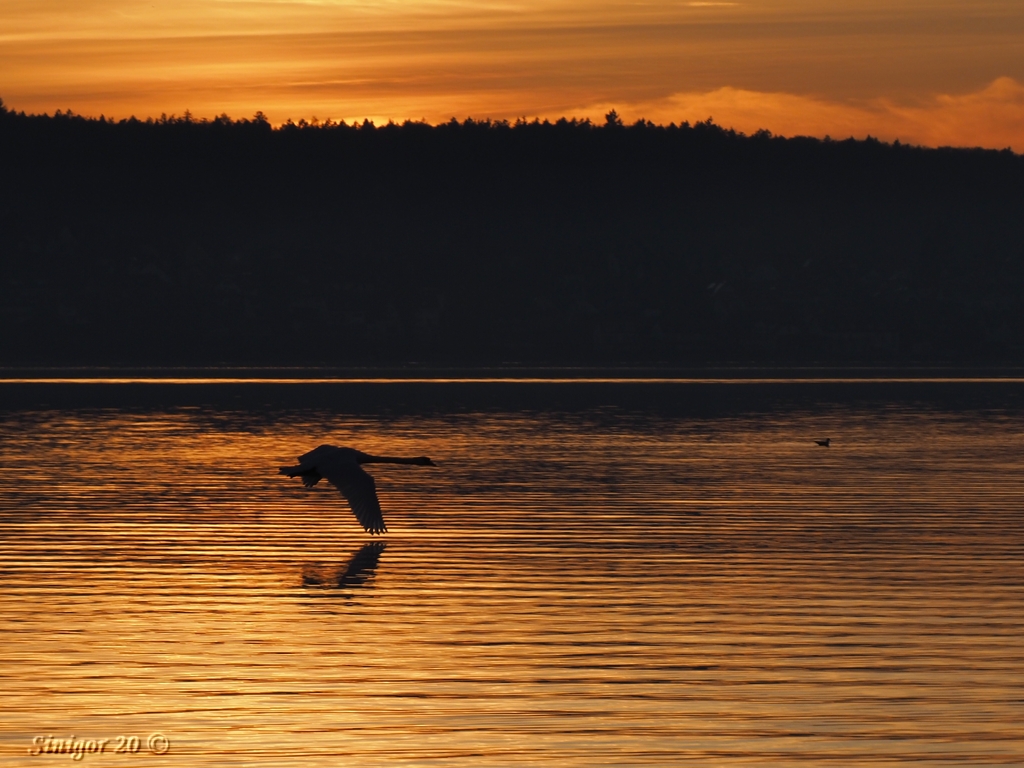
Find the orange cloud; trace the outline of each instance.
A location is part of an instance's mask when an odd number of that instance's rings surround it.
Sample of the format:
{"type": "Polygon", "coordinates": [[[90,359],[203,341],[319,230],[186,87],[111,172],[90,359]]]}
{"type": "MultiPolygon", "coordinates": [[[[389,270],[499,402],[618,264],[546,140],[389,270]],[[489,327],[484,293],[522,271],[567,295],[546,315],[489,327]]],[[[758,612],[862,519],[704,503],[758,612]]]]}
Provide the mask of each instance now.
{"type": "Polygon", "coordinates": [[[726,87],[703,93],[678,93],[664,99],[628,104],[598,104],[578,109],[579,114],[602,115],[614,108],[628,122],[643,118],[659,123],[695,121],[713,117],[717,124],[747,133],[767,129],[778,135],[793,136],[800,135],[839,138],[873,136],[884,140],[929,146],[978,146],[1024,152],[1024,86],[1010,77],[1000,77],[981,91],[960,95],[939,95],[916,105],[900,105],[884,98],[857,104],[850,104],[785,93],[765,93],[726,87]]]}

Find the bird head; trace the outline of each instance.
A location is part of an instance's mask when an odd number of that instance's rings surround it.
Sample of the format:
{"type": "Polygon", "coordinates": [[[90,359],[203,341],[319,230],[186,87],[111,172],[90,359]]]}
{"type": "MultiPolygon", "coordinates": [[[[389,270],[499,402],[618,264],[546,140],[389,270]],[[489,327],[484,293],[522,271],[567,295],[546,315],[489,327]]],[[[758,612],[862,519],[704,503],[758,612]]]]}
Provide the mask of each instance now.
{"type": "Polygon", "coordinates": [[[414,464],[426,466],[437,466],[430,458],[423,456],[420,457],[416,457],[413,461],[414,464]]]}

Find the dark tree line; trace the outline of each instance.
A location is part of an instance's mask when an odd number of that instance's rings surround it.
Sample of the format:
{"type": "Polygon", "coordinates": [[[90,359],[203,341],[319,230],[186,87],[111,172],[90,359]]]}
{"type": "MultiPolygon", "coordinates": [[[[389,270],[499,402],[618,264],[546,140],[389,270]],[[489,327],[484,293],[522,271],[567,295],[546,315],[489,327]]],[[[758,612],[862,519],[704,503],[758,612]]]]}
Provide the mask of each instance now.
{"type": "Polygon", "coordinates": [[[1023,363],[1024,355],[1024,158],[1007,151],[930,149],[868,141],[745,136],[707,122],[667,126],[572,121],[374,125],[288,124],[274,130],[260,114],[252,120],[172,118],[143,122],[18,114],[0,109],[0,364],[23,364],[432,364],[809,363],[1023,363]]]}

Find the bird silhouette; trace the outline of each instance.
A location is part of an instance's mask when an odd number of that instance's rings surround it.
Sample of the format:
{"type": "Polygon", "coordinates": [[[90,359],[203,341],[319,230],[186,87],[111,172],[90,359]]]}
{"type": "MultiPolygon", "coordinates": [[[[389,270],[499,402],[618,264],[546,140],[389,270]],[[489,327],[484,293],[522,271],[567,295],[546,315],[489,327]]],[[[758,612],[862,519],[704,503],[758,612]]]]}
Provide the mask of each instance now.
{"type": "Polygon", "coordinates": [[[301,476],[305,487],[312,487],[325,478],[338,489],[365,530],[374,535],[387,532],[379,502],[373,478],[362,469],[360,465],[370,463],[385,463],[430,466],[437,466],[427,457],[404,458],[368,455],[355,449],[324,444],[298,458],[299,465],[291,467],[280,467],[280,473],[290,477],[301,476]]]}
{"type": "Polygon", "coordinates": [[[830,438],[826,438],[823,440],[815,440],[816,445],[824,447],[830,447],[830,438]]]}

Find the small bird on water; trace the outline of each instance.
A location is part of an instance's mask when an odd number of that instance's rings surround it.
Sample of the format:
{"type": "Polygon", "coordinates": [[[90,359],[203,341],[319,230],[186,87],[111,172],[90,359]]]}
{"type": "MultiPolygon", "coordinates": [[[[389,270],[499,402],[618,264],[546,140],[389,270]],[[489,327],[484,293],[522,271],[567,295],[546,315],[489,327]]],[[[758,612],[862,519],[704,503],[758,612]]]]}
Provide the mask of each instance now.
{"type": "Polygon", "coordinates": [[[280,473],[290,477],[301,476],[305,487],[312,487],[325,478],[338,489],[365,530],[374,535],[387,532],[373,478],[359,466],[368,463],[385,463],[430,466],[436,466],[428,457],[404,458],[368,455],[355,449],[324,444],[299,457],[299,465],[279,468],[280,473]]]}
{"type": "Polygon", "coordinates": [[[826,438],[823,440],[815,440],[814,442],[819,446],[826,447],[830,447],[830,438],[826,438]]]}

